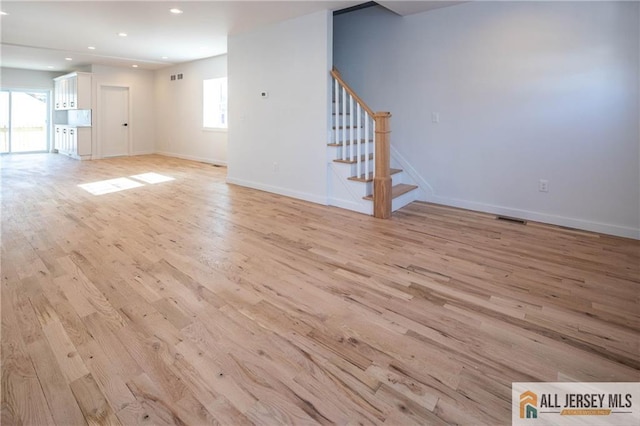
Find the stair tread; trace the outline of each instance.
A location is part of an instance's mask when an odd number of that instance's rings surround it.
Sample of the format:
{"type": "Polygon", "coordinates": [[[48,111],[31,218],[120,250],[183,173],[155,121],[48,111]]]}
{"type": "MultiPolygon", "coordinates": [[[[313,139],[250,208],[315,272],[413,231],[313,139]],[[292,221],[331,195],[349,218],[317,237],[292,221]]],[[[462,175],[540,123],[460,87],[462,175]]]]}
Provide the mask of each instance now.
{"type": "MultiPolygon", "coordinates": [[[[392,199],[394,199],[419,187],[415,185],[403,184],[397,184],[399,185],[394,185],[392,188],[392,199]]],[[[364,197],[362,197],[366,200],[373,200],[373,195],[369,195],[364,197]]]]}
{"type": "MultiPolygon", "coordinates": [[[[339,143],[329,143],[326,145],[333,147],[341,147],[345,145],[341,142],[339,143]]],[[[364,139],[360,139],[359,141],[353,141],[356,142],[362,143],[369,142],[373,142],[372,138],[371,140],[370,138],[368,141],[364,139]]],[[[346,141],[346,145],[348,146],[351,145],[350,141],[346,141]]]]}
{"type": "MultiPolygon", "coordinates": [[[[368,177],[365,177],[364,173],[362,175],[358,177],[358,176],[349,177],[348,180],[356,181],[361,182],[372,182],[373,180],[373,173],[369,173],[368,177]]],[[[404,170],[400,169],[396,169],[392,168],[391,170],[390,168],[390,175],[396,174],[401,172],[404,170]]]]}
{"type": "MultiPolygon", "coordinates": [[[[356,164],[357,162],[357,160],[356,159],[352,160],[347,160],[337,159],[332,160],[335,162],[341,163],[352,164],[356,164]]],[[[363,155],[360,157],[362,162],[366,160],[365,155],[363,155]]],[[[373,154],[369,154],[369,160],[372,160],[373,158],[373,154]]]]}

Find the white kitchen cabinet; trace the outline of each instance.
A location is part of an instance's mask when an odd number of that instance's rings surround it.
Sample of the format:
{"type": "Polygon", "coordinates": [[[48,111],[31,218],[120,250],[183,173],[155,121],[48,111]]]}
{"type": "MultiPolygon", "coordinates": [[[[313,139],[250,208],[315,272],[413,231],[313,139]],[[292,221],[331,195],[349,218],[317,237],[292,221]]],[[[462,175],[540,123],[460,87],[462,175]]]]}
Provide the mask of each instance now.
{"type": "Polygon", "coordinates": [[[62,112],[55,115],[54,138],[54,146],[58,153],[64,154],[76,159],[91,159],[92,133],[91,129],[92,89],[92,73],[75,72],[54,78],[54,109],[62,112]]]}
{"type": "Polygon", "coordinates": [[[56,125],[54,131],[54,145],[59,154],[63,154],[76,159],[90,159],[91,155],[91,127],[76,127],[64,125],[56,125]]]}
{"type": "Polygon", "coordinates": [[[76,130],[76,155],[81,159],[90,159],[92,151],[92,141],[91,128],[87,127],[77,127],[76,130]]]}
{"type": "Polygon", "coordinates": [[[75,72],[58,77],[54,79],[54,108],[57,110],[82,109],[91,109],[91,85],[92,73],[75,72]]]}

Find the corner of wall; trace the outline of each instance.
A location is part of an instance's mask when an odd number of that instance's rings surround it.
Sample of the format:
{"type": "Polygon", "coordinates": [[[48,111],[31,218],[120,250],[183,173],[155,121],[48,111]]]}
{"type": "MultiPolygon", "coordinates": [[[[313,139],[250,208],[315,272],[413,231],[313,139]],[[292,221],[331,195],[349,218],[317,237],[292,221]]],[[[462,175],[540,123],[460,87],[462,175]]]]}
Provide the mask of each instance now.
{"type": "Polygon", "coordinates": [[[330,44],[331,15],[327,10],[273,24],[250,32],[229,36],[229,122],[228,177],[229,182],[326,204],[327,188],[326,143],[329,103],[329,72],[331,59],[330,44]],[[270,94],[266,99],[259,95],[264,90],[270,94]]]}

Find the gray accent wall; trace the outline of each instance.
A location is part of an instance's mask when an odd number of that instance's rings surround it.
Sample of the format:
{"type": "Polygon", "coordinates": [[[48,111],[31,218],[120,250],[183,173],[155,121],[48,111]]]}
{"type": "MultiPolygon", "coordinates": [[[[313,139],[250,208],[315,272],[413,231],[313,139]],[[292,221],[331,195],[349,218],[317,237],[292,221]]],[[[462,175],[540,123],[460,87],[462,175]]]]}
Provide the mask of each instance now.
{"type": "Polygon", "coordinates": [[[442,204],[636,238],[640,238],[639,34],[640,6],[637,2],[472,2],[402,17],[378,6],[334,17],[334,62],[347,82],[375,109],[392,111],[392,146],[404,157],[427,184],[427,200],[442,204]],[[548,181],[549,192],[539,192],[540,179],[548,181]]]}

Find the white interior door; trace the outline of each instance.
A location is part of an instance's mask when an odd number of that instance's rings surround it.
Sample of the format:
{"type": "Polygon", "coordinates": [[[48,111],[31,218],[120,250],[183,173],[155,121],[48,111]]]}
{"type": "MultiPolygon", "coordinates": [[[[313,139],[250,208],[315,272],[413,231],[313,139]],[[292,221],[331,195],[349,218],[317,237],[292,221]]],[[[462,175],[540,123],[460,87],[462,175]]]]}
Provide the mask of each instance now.
{"type": "Polygon", "coordinates": [[[101,86],[100,101],[99,109],[101,119],[100,126],[100,152],[102,157],[122,156],[126,156],[130,155],[129,142],[129,88],[117,86],[101,86]]]}

